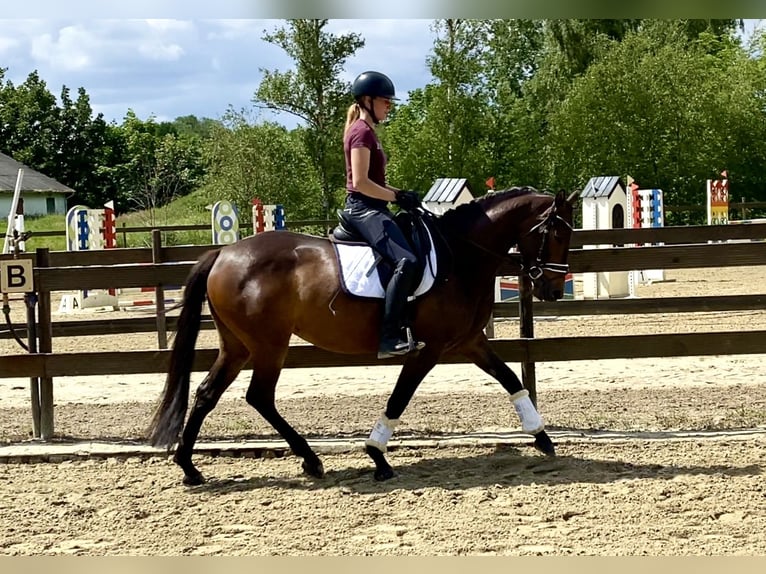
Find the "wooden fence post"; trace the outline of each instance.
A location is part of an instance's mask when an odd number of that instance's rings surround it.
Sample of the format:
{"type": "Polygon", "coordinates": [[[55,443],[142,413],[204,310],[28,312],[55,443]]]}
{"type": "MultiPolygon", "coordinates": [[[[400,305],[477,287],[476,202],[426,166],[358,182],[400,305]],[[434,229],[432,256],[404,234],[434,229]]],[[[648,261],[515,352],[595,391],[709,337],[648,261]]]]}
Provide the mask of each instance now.
{"type": "MultiPolygon", "coordinates": [[[[40,414],[40,438],[45,441],[49,441],[53,438],[54,426],[53,381],[51,377],[43,376],[39,380],[40,414]]],[[[37,289],[39,296],[38,304],[39,308],[39,353],[52,353],[52,343],[51,292],[45,285],[38,285],[37,289]]],[[[37,266],[41,268],[50,266],[50,253],[49,248],[37,248],[36,253],[37,266]]]]}
{"type": "MultiPolygon", "coordinates": [[[[523,338],[534,338],[533,300],[532,289],[532,282],[528,275],[523,274],[519,276],[519,302],[520,324],[520,336],[523,338]]],[[[521,365],[522,375],[522,381],[525,387],[529,392],[530,398],[535,406],[537,405],[535,362],[522,361],[521,365]]]]}
{"type": "MultiPolygon", "coordinates": [[[[156,324],[157,325],[158,345],[159,349],[167,349],[167,325],[165,307],[164,288],[162,284],[157,284],[155,290],[156,324]]],[[[162,262],[162,237],[160,229],[152,229],[152,255],[153,263],[157,264],[162,262]]]]}
{"type": "MultiPolygon", "coordinates": [[[[487,338],[491,339],[495,338],[494,319],[494,312],[491,312],[489,319],[485,328],[485,334],[487,338]]],[[[494,300],[494,294],[493,297],[494,300]]]]}
{"type": "MultiPolygon", "coordinates": [[[[38,353],[38,339],[35,309],[36,310],[37,292],[25,293],[24,299],[27,315],[27,328],[28,350],[29,354],[34,354],[38,353]]],[[[40,438],[41,434],[40,423],[41,418],[40,409],[40,381],[38,376],[30,377],[30,386],[31,406],[33,429],[33,438],[40,438]]]]}

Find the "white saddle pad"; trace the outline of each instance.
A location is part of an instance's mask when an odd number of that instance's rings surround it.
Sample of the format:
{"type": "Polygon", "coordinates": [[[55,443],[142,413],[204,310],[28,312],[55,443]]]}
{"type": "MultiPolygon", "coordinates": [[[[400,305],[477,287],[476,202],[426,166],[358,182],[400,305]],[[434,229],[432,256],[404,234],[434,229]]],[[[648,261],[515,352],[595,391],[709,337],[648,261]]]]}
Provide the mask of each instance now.
{"type": "MultiPolygon", "coordinates": [[[[339,262],[342,287],[347,292],[356,296],[372,298],[385,298],[385,292],[378,273],[378,269],[375,263],[377,255],[370,246],[362,245],[335,244],[339,262]]],[[[414,293],[415,298],[424,294],[433,286],[436,270],[436,255],[433,249],[430,232],[427,230],[430,242],[432,246],[428,256],[429,261],[425,267],[422,279],[414,293]]]]}

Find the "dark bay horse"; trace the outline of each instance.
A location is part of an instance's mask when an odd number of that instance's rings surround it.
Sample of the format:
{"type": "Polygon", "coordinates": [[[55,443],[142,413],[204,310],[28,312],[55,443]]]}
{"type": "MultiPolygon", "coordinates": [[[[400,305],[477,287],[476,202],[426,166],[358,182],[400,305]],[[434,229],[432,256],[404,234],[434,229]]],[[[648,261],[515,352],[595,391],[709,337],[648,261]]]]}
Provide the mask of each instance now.
{"type": "MultiPolygon", "coordinates": [[[[183,469],[185,484],[199,484],[205,480],[192,461],[192,452],[204,419],[249,360],[254,370],[245,398],[275,429],[303,461],[302,466],[307,474],[320,478],[325,473],[321,461],[303,437],[280,415],[275,404],[275,390],[293,333],[318,347],[337,353],[374,354],[377,349],[383,301],[346,295],[340,288],[338,264],[329,239],[285,231],[262,233],[201,255],[187,279],[164,391],[148,430],[150,444],[169,448],[177,442],[174,460],[183,469]],[[197,390],[194,404],[184,427],[189,395],[191,368],[205,298],[218,332],[220,349],[213,366],[197,390]]],[[[436,228],[448,244],[452,261],[447,276],[414,302],[412,329],[425,348],[407,356],[384,412],[374,425],[365,447],[375,464],[375,479],[384,480],[395,474],[383,455],[393,429],[421,382],[445,352],[461,353],[494,378],[508,391],[524,431],[534,436],[536,449],[551,456],[556,452],[541,419],[517,375],[493,352],[483,331],[489,319],[493,304],[496,272],[503,261],[512,256],[532,282],[534,296],[550,302],[563,297],[573,213],[572,201],[561,192],[554,196],[526,187],[494,192],[433,218],[436,228]]]]}

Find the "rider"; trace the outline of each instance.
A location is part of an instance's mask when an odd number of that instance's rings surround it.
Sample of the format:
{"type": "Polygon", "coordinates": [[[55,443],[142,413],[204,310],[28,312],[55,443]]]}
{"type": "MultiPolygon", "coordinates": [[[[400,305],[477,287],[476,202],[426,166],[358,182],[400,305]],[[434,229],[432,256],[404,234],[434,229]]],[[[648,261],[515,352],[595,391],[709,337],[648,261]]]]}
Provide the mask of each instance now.
{"type": "Polygon", "coordinates": [[[386,289],[384,311],[381,326],[378,358],[403,355],[423,347],[424,343],[413,340],[409,331],[403,335],[404,324],[403,315],[408,297],[415,287],[414,279],[417,269],[417,259],[388,207],[390,201],[408,210],[421,204],[416,193],[397,189],[386,184],[386,156],[374,130],[375,126],[387,117],[393,100],[397,100],[393,83],[386,75],[375,71],[368,71],[359,75],[351,85],[355,102],[348,108],[344,134],[344,146],[347,181],[347,195],[344,211],[367,242],[394,267],[395,271],[386,289]]]}

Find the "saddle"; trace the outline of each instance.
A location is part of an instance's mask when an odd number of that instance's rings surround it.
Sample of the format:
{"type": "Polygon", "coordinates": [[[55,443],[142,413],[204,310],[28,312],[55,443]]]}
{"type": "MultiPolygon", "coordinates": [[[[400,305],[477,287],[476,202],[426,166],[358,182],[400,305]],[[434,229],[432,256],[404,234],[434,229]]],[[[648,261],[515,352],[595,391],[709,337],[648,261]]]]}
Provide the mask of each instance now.
{"type": "MultiPolygon", "coordinates": [[[[329,239],[334,245],[341,269],[341,284],[347,293],[371,297],[385,297],[385,288],[393,274],[394,268],[381,254],[374,250],[355,229],[354,223],[343,210],[337,210],[338,224],[329,235],[329,239]],[[375,283],[375,273],[380,283],[380,289],[367,283],[375,283]],[[356,268],[356,277],[350,277],[356,268]],[[352,263],[352,257],[357,259],[352,263]],[[362,250],[367,253],[366,258],[362,250]]],[[[442,270],[447,267],[440,262],[439,257],[447,250],[436,248],[441,236],[429,219],[418,212],[413,213],[401,211],[394,216],[394,221],[402,231],[418,261],[418,270],[414,282],[417,286],[413,295],[417,297],[423,294],[443,275],[442,270]]]]}

